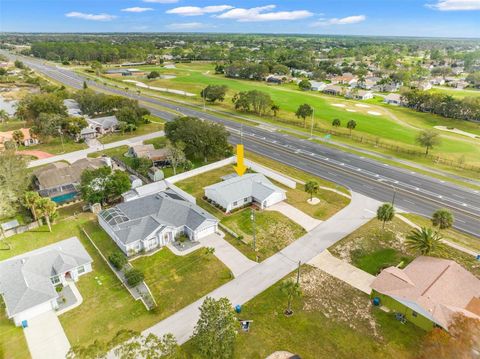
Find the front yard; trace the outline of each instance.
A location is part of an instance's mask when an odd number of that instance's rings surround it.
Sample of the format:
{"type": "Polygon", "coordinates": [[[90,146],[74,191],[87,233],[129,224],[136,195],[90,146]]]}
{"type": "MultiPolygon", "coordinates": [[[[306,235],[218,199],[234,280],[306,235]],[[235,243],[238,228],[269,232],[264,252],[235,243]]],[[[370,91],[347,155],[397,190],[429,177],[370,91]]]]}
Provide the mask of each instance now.
{"type": "MultiPolygon", "coordinates": [[[[100,143],[105,144],[118,141],[127,139],[147,134],[154,132],[161,131],[164,129],[164,124],[161,122],[151,122],[151,123],[139,125],[135,131],[131,132],[127,132],[123,133],[117,132],[109,134],[103,136],[98,139],[100,143]]],[[[155,121],[159,121],[161,120],[155,117],[155,121]]]]}
{"type": "MultiPolygon", "coordinates": [[[[294,315],[286,317],[283,312],[287,304],[287,298],[281,290],[281,282],[274,285],[244,305],[238,317],[244,320],[253,320],[250,331],[246,333],[240,331],[236,341],[235,358],[264,358],[276,351],[284,350],[296,354],[305,359],[328,358],[370,358],[412,358],[416,357],[424,332],[411,324],[402,324],[394,319],[393,314],[388,314],[371,306],[368,296],[318,269],[308,266],[302,266],[300,279],[302,296],[293,300],[294,315]]],[[[190,342],[184,346],[188,353],[194,357],[197,353],[190,342]]],[[[294,279],[296,274],[291,274],[290,278],[294,279]]]]}
{"type": "MultiPolygon", "coordinates": [[[[414,253],[407,249],[404,243],[405,237],[410,233],[413,228],[409,225],[397,218],[386,225],[385,230],[382,229],[382,223],[375,218],[328,249],[333,255],[346,261],[361,269],[370,273],[376,275],[383,269],[390,266],[397,266],[404,267],[415,258],[418,254],[414,253]]],[[[476,275],[480,277],[480,265],[473,255],[466,254],[445,245],[445,249],[431,255],[437,257],[454,260],[455,261],[476,275]]],[[[421,225],[425,225],[428,223],[422,222],[421,225]]]]}

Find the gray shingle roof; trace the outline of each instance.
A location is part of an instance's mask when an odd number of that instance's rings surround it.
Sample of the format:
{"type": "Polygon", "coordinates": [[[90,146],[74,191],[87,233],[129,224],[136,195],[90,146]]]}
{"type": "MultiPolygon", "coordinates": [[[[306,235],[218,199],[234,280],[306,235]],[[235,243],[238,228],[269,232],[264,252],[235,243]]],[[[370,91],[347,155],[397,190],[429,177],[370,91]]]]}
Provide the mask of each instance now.
{"type": "Polygon", "coordinates": [[[118,119],[114,116],[105,116],[107,117],[89,118],[88,117],[87,121],[90,125],[95,126],[101,126],[103,129],[108,130],[112,128],[114,128],[118,126],[118,119]]]}
{"type": "Polygon", "coordinates": [[[194,231],[201,226],[208,220],[214,221],[218,221],[216,218],[198,206],[185,200],[175,192],[171,190],[167,190],[158,193],[122,203],[111,209],[107,209],[99,214],[111,227],[121,242],[127,244],[143,239],[161,227],[172,227],[176,228],[186,226],[194,231]],[[121,222],[115,218],[122,218],[121,222]],[[116,213],[112,217],[112,211],[116,213]]]}
{"type": "Polygon", "coordinates": [[[0,262],[0,293],[3,297],[9,316],[13,316],[23,311],[58,297],[58,295],[50,280],[51,277],[56,275],[61,274],[78,267],[92,262],[92,259],[80,242],[77,237],[73,237],[12,258],[4,261],[0,262]]]}
{"type": "Polygon", "coordinates": [[[218,193],[228,204],[248,197],[252,197],[261,202],[275,192],[285,192],[284,190],[270,182],[263,174],[257,173],[247,174],[241,176],[237,176],[215,184],[205,187],[204,189],[212,190],[218,193]]]}

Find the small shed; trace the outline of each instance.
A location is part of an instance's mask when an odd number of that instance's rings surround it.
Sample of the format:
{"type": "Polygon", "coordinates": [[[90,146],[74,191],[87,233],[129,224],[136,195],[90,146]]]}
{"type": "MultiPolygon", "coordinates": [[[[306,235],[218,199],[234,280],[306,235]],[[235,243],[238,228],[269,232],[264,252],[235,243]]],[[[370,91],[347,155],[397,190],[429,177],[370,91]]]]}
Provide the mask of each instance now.
{"type": "Polygon", "coordinates": [[[162,170],[160,168],[153,166],[148,171],[148,176],[152,181],[156,182],[164,179],[164,174],[162,170]]]}
{"type": "Polygon", "coordinates": [[[134,175],[130,175],[129,177],[131,184],[131,188],[134,189],[143,185],[143,183],[141,179],[134,175]]]}

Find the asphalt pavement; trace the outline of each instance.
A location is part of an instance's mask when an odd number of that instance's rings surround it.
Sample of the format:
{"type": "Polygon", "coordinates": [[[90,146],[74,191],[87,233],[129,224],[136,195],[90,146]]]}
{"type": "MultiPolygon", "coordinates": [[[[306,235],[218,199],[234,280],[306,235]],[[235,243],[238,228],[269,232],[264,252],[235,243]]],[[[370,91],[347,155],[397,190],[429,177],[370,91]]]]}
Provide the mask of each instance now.
{"type": "Polygon", "coordinates": [[[181,103],[175,103],[158,98],[153,98],[131,91],[126,91],[89,80],[68,69],[54,66],[35,59],[21,57],[22,61],[32,68],[58,81],[74,88],[82,88],[84,80],[90,88],[95,88],[142,101],[153,114],[168,120],[175,118],[174,112],[189,116],[194,116],[224,124],[231,132],[230,141],[234,144],[243,142],[247,150],[262,155],[334,182],[380,201],[394,201],[396,206],[406,211],[421,214],[429,217],[436,209],[444,207],[451,209],[455,216],[455,228],[480,238],[480,192],[411,171],[400,168],[358,155],[349,153],[314,142],[274,131],[270,131],[256,126],[251,126],[230,120],[219,115],[193,108],[181,103]],[[167,110],[163,111],[155,106],[161,106],[167,110]]]}

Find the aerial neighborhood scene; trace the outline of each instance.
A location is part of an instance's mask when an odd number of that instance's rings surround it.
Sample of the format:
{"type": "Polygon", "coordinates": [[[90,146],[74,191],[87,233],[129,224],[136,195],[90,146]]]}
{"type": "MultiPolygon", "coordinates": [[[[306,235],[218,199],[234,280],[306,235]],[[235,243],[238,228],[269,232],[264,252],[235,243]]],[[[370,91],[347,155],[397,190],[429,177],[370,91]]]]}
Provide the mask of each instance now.
{"type": "Polygon", "coordinates": [[[307,359],[342,358],[480,359],[480,0],[328,1],[303,0],[295,2],[184,0],[63,1],[1,0],[0,5],[0,359],[188,359],[307,359]]]}

